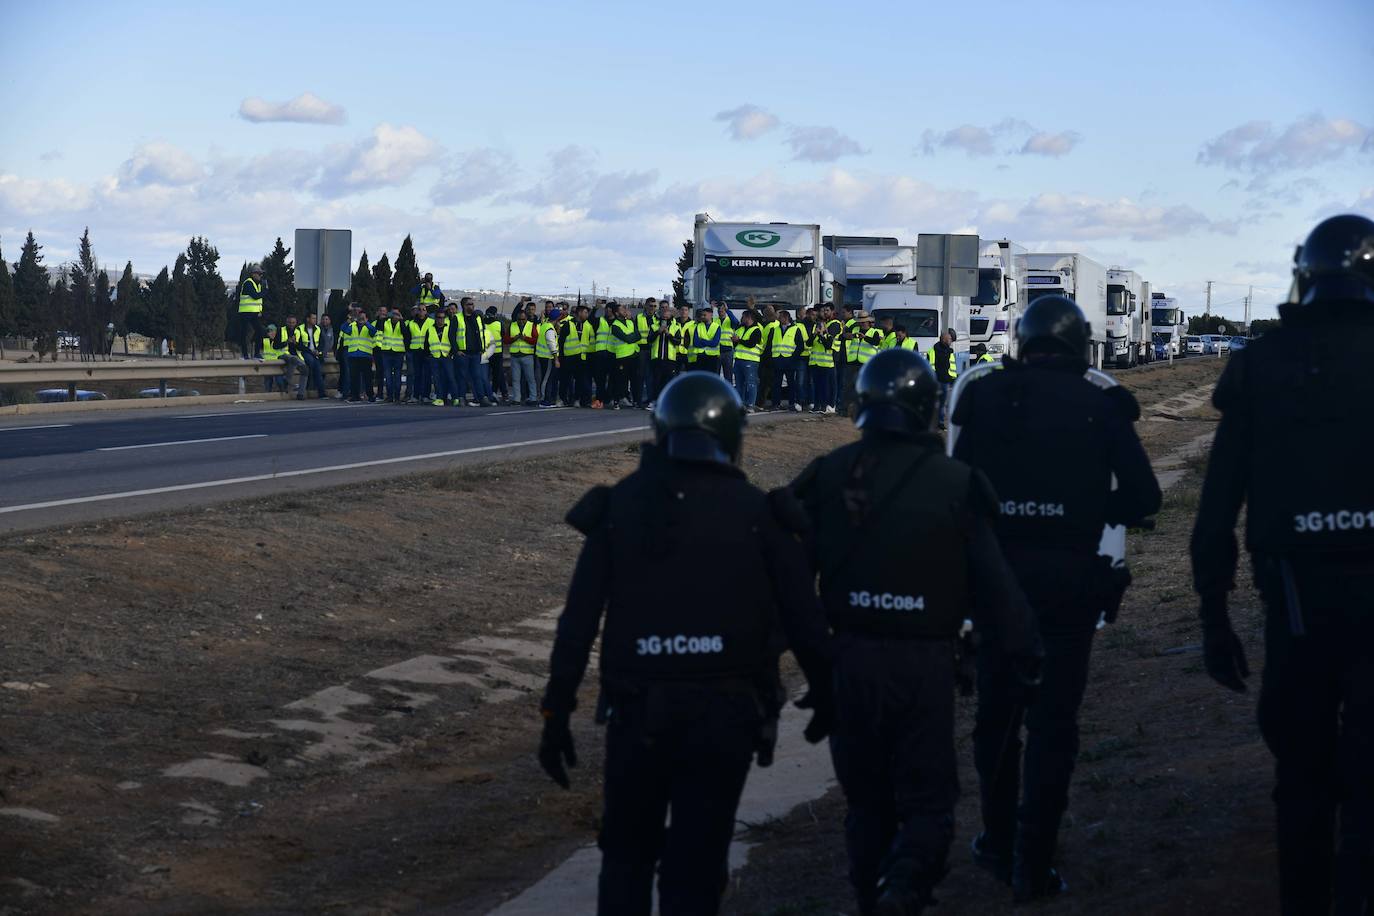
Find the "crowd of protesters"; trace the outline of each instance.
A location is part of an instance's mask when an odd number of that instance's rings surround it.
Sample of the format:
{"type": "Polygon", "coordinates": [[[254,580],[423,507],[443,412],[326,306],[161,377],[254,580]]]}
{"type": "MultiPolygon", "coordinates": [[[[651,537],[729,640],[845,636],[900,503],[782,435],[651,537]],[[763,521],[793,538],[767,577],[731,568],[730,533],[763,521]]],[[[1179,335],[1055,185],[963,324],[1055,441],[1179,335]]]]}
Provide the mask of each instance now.
{"type": "MultiPolygon", "coordinates": [[[[408,311],[379,307],[371,317],[355,303],[340,328],[309,314],[302,325],[292,316],[281,327],[266,325],[260,343],[260,356],[284,361],[285,374],[266,383],[281,389],[303,399],[308,391],[328,398],[324,368],[330,354],[338,360],[337,397],[353,401],[461,406],[521,405],[615,410],[652,407],[658,393],[677,374],[691,370],[719,374],[732,383],[749,411],[776,409],[832,414],[845,409],[859,367],[883,348],[916,349],[916,340],[886,317],[877,328],[867,312],[824,305],[794,310],[750,303],[733,315],[723,302],[695,310],[650,297],[633,307],[607,299],[577,305],[522,299],[506,318],[493,306],[481,311],[470,296],[449,301],[426,273],[408,311]]],[[[942,383],[952,384],[956,373],[950,331],[926,353],[942,383]]]]}

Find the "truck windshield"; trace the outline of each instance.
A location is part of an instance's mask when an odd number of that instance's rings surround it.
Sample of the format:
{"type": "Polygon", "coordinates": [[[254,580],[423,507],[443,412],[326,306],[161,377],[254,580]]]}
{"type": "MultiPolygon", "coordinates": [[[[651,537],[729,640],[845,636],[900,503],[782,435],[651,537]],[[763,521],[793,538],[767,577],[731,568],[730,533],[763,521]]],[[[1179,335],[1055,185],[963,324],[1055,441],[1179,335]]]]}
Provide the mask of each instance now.
{"type": "Polygon", "coordinates": [[[1109,286],[1107,294],[1107,315],[1123,315],[1128,314],[1129,298],[1126,289],[1121,286],[1109,286]]]}
{"type": "Polygon", "coordinates": [[[1177,320],[1178,309],[1152,309],[1152,323],[1157,326],[1165,326],[1178,324],[1182,322],[1177,320]]]}
{"type": "Polygon", "coordinates": [[[909,337],[938,337],[940,333],[938,310],[931,309],[884,308],[874,308],[873,315],[878,320],[889,317],[893,318],[895,327],[899,325],[904,326],[909,337]]]}
{"type": "Polygon", "coordinates": [[[809,272],[743,273],[732,273],[714,272],[710,274],[708,296],[711,301],[725,301],[730,308],[747,308],[747,300],[752,296],[759,307],[768,304],[793,309],[813,305],[808,294],[809,272]]]}
{"type": "Polygon", "coordinates": [[[1038,299],[1045,296],[1059,296],[1072,300],[1075,298],[1066,290],[1060,289],[1053,289],[1035,288],[1028,291],[1027,305],[1033,303],[1038,299]]]}
{"type": "Polygon", "coordinates": [[[1002,272],[1000,268],[978,268],[978,287],[977,294],[971,299],[971,305],[982,306],[993,306],[1001,304],[1002,282],[1002,272]]]}

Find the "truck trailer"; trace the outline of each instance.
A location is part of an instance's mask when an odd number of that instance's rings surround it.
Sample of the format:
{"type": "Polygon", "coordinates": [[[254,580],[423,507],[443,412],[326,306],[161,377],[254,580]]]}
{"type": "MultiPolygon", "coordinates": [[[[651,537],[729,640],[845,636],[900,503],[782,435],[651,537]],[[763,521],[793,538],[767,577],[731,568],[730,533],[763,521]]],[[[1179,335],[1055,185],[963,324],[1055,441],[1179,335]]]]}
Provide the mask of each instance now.
{"type": "Polygon", "coordinates": [[[1090,351],[1087,355],[1091,366],[1101,369],[1105,357],[1107,340],[1107,272],[1103,266],[1081,254],[1073,253],[1032,253],[1027,255],[1027,308],[1037,299],[1047,295],[1061,295],[1078,304],[1090,326],[1090,351]]]}
{"type": "Polygon", "coordinates": [[[865,290],[871,286],[899,284],[914,281],[916,270],[915,246],[899,244],[896,238],[879,237],[823,236],[824,247],[834,252],[843,260],[845,269],[844,297],[841,304],[856,309],[863,307],[865,290]]]}
{"type": "Polygon", "coordinates": [[[694,265],[683,273],[687,297],[695,309],[722,301],[735,313],[747,307],[750,298],[758,308],[767,305],[794,310],[844,301],[845,264],[838,254],[823,247],[820,227],[816,224],[716,222],[703,212],[694,218],[694,265]]]}

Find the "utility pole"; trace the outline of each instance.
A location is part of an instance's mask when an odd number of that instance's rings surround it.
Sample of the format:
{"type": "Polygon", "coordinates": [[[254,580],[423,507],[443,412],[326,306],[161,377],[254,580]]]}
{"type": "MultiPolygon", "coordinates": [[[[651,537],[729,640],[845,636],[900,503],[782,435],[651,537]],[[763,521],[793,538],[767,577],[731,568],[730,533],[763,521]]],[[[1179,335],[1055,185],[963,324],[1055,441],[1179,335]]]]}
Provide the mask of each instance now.
{"type": "Polygon", "coordinates": [[[1214,281],[1208,280],[1206,283],[1206,304],[1204,314],[1210,317],[1210,310],[1212,298],[1212,288],[1214,281]]]}
{"type": "Polygon", "coordinates": [[[1245,301],[1245,311],[1244,315],[1245,323],[1245,334],[1249,336],[1249,329],[1251,318],[1251,311],[1253,296],[1253,284],[1248,289],[1247,295],[1245,301]]]}
{"type": "Polygon", "coordinates": [[[502,312],[505,313],[508,299],[510,294],[512,267],[508,259],[506,266],[506,281],[505,288],[502,299],[502,312]]]}

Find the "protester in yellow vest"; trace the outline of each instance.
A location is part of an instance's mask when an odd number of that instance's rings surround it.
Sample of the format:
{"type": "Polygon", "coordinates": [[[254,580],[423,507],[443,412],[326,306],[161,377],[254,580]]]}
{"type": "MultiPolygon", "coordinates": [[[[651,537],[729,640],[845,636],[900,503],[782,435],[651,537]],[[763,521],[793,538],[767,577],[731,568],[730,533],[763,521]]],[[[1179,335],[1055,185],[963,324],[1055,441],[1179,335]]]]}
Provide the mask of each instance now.
{"type": "Polygon", "coordinates": [[[243,359],[250,359],[249,341],[252,341],[254,356],[261,356],[261,339],[263,335],[261,316],[263,309],[263,273],[260,265],[254,263],[248,267],[248,275],[242,282],[239,290],[238,309],[240,329],[241,354],[243,359]]]}
{"type": "Polygon", "coordinates": [[[745,309],[741,315],[741,323],[735,334],[734,360],[735,385],[747,412],[757,412],[760,361],[763,351],[763,331],[758,322],[758,317],[754,309],[745,309]]]}

